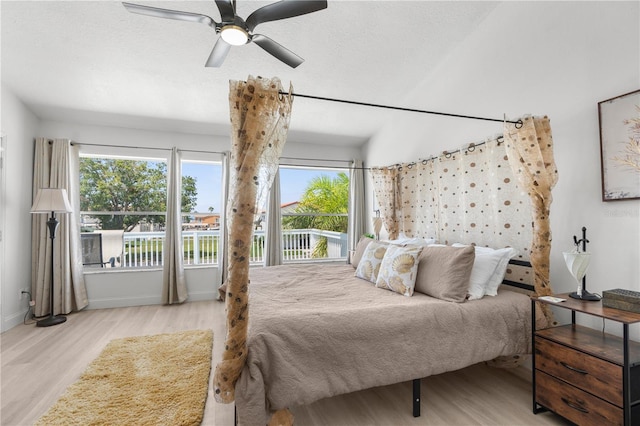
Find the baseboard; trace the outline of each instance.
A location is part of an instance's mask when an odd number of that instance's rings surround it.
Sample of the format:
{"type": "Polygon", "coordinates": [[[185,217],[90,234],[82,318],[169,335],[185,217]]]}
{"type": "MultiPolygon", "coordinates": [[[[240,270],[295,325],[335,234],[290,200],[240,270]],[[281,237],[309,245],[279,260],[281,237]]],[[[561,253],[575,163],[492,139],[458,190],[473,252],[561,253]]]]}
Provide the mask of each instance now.
{"type": "Polygon", "coordinates": [[[211,291],[193,292],[189,292],[187,301],[196,301],[213,300],[217,300],[218,294],[217,290],[215,291],[211,291]]]}
{"type": "Polygon", "coordinates": [[[2,316],[2,322],[0,326],[0,332],[4,332],[24,322],[24,318],[27,313],[27,310],[16,313],[7,317],[2,316]]]}
{"type": "MultiPolygon", "coordinates": [[[[158,305],[162,304],[162,300],[160,296],[141,296],[139,297],[113,298],[91,299],[89,301],[88,310],[126,307],[150,305],[158,305]]],[[[217,297],[217,292],[207,291],[205,292],[189,292],[187,301],[194,301],[213,300],[217,297]]]]}

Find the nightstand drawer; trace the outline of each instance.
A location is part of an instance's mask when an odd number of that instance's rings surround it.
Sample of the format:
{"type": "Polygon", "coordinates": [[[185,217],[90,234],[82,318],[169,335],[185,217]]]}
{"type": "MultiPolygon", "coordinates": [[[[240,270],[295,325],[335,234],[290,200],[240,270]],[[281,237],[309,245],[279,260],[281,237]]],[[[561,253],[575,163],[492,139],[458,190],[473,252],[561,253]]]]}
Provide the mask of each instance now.
{"type": "Polygon", "coordinates": [[[583,353],[540,337],[536,337],[535,344],[536,359],[535,357],[536,368],[601,398],[619,407],[623,407],[622,382],[622,367],[617,365],[583,353]]]}
{"type": "Polygon", "coordinates": [[[582,426],[593,425],[597,426],[606,425],[623,425],[623,411],[622,409],[562,381],[556,379],[542,372],[538,371],[536,375],[536,399],[538,403],[571,421],[582,426]]]}

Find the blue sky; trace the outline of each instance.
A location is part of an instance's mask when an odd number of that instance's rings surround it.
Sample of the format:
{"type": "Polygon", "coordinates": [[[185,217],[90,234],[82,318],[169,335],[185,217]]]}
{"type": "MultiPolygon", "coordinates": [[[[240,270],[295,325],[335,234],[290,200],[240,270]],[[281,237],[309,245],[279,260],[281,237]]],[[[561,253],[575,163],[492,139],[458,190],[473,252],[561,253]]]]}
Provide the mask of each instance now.
{"type": "MultiPolygon", "coordinates": [[[[214,212],[219,213],[221,205],[221,166],[210,163],[195,163],[184,161],[182,165],[182,172],[183,176],[191,176],[196,178],[197,192],[198,192],[196,210],[201,213],[209,212],[209,207],[213,207],[214,212]]],[[[309,170],[289,168],[280,168],[281,184],[281,200],[282,204],[299,201],[310,180],[319,175],[326,175],[334,178],[339,172],[332,170],[309,170]]]]}

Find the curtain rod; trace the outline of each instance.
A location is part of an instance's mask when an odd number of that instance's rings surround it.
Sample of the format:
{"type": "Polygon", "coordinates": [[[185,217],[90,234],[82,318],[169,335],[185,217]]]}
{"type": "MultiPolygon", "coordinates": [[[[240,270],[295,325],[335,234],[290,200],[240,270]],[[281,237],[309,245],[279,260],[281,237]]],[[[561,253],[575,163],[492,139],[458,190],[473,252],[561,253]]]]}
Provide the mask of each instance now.
{"type": "Polygon", "coordinates": [[[385,105],[361,102],[355,101],[324,97],[279,91],[279,94],[284,95],[290,95],[294,97],[299,97],[320,100],[336,102],[357,105],[363,106],[383,108],[409,112],[415,112],[436,115],[449,116],[451,117],[490,121],[515,124],[516,128],[520,129],[523,125],[522,120],[512,121],[504,119],[497,119],[449,113],[416,109],[385,105]]]}
{"type": "MultiPolygon", "coordinates": [[[[133,146],[124,145],[106,144],[84,143],[71,142],[72,146],[76,145],[85,146],[94,146],[115,148],[138,149],[151,150],[170,151],[172,148],[149,147],[133,146]]],[[[177,150],[184,152],[204,153],[213,154],[219,154],[224,155],[226,152],[210,151],[199,150],[181,149],[180,148],[177,150]]],[[[53,140],[48,140],[49,145],[53,143],[53,140]]]]}
{"type": "Polygon", "coordinates": [[[333,166],[321,165],[317,166],[313,166],[301,164],[288,164],[279,164],[279,166],[287,168],[287,167],[310,168],[315,169],[338,170],[367,170],[367,168],[361,167],[352,167],[340,165],[333,166]]]}
{"type": "Polygon", "coordinates": [[[326,159],[314,159],[310,158],[292,157],[287,157],[283,156],[279,158],[281,159],[294,160],[309,161],[328,162],[352,163],[352,160],[346,160],[326,159]]]}
{"type": "Polygon", "coordinates": [[[388,169],[396,167],[401,171],[404,164],[409,168],[421,162],[425,166],[428,162],[441,158],[439,157],[444,157],[448,159],[454,154],[460,152],[464,152],[465,155],[469,152],[473,152],[475,148],[486,144],[491,141],[495,140],[498,146],[504,142],[504,135],[497,135],[496,137],[491,139],[480,142],[474,143],[470,143],[465,146],[452,151],[443,151],[442,154],[423,159],[419,159],[418,161],[413,161],[408,163],[396,163],[389,166],[376,166],[362,169],[368,170],[377,169],[388,169]]]}

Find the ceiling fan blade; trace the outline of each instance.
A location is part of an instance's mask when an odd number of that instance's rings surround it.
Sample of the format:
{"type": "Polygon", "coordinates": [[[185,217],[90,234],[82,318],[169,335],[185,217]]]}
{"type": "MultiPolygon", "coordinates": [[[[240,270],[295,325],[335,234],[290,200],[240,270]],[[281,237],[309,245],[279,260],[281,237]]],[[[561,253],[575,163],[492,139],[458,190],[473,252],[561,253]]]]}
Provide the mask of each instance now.
{"type": "Polygon", "coordinates": [[[250,32],[257,26],[262,23],[272,21],[298,16],[318,11],[327,8],[327,0],[302,0],[298,1],[292,0],[283,0],[278,2],[267,5],[251,13],[245,22],[250,32]]]}
{"type": "Polygon", "coordinates": [[[224,61],[231,47],[231,45],[226,42],[220,37],[214,46],[208,59],[205,65],[207,67],[220,67],[224,61]]]}
{"type": "Polygon", "coordinates": [[[266,36],[259,34],[254,34],[252,37],[252,41],[267,52],[293,68],[295,68],[305,61],[302,58],[266,36]]]}
{"type": "Polygon", "coordinates": [[[215,0],[216,4],[221,15],[222,22],[233,22],[235,18],[235,10],[231,0],[215,0]]]}
{"type": "Polygon", "coordinates": [[[179,20],[191,22],[203,23],[215,29],[216,27],[216,22],[210,17],[205,15],[188,12],[171,10],[123,2],[122,3],[125,8],[130,12],[148,16],[179,20]]]}

